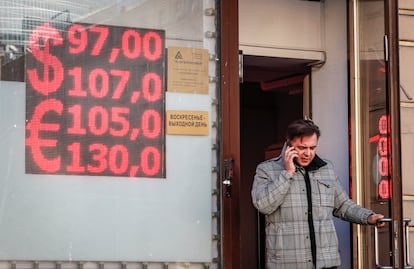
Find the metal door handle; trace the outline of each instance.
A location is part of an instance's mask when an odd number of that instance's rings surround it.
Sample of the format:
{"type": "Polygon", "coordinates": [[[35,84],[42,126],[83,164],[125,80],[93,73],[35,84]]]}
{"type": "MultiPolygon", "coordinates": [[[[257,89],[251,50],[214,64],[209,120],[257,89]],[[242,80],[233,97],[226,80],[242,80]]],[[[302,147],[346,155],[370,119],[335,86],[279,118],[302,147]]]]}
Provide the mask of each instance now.
{"type": "Polygon", "coordinates": [[[410,263],[410,246],[409,229],[409,223],[411,222],[411,218],[407,218],[407,217],[403,219],[404,223],[404,229],[405,235],[404,239],[405,257],[405,269],[413,269],[413,267],[410,263]]]}
{"type": "Polygon", "coordinates": [[[224,162],[224,179],[222,182],[225,188],[225,196],[228,198],[230,198],[232,194],[232,188],[233,170],[233,166],[234,160],[232,159],[225,159],[224,162]]]}
{"type": "MultiPolygon", "coordinates": [[[[378,229],[376,225],[375,228],[374,242],[375,252],[375,262],[376,268],[381,269],[391,269],[394,267],[387,265],[380,265],[379,260],[379,255],[378,238],[378,229]]],[[[391,223],[393,219],[389,218],[383,218],[378,221],[380,222],[387,222],[391,223]]]]}
{"type": "MultiPolygon", "coordinates": [[[[404,235],[405,233],[404,239],[405,263],[404,268],[407,269],[413,269],[413,267],[410,263],[410,248],[409,231],[408,227],[411,220],[410,218],[405,218],[403,219],[404,225],[404,235]]],[[[390,269],[394,268],[392,266],[384,265],[380,265],[379,261],[379,257],[378,236],[378,229],[375,225],[375,235],[374,239],[375,253],[375,260],[376,268],[381,269],[390,269]]],[[[391,223],[393,219],[389,218],[383,218],[378,221],[381,222],[387,222],[391,223]]]]}

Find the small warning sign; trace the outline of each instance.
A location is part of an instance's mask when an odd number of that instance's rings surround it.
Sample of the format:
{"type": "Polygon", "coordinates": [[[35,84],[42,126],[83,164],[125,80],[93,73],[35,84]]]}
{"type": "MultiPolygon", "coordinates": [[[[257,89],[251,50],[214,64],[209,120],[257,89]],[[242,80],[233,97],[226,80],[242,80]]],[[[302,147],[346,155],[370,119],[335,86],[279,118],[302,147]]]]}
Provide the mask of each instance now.
{"type": "Polygon", "coordinates": [[[208,112],[204,111],[167,111],[167,117],[166,124],[167,124],[166,128],[167,134],[174,135],[208,135],[209,131],[208,118],[208,112]]]}
{"type": "Polygon", "coordinates": [[[206,49],[190,48],[169,47],[168,50],[167,79],[167,90],[171,92],[195,93],[208,94],[208,52],[206,49]]]}

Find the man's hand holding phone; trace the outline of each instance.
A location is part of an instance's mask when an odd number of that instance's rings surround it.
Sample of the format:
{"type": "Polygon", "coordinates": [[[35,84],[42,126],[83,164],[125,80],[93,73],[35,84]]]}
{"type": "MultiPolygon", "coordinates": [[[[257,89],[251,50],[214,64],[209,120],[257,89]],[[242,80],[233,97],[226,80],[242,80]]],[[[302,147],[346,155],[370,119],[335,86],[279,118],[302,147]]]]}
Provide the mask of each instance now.
{"type": "Polygon", "coordinates": [[[285,152],[284,161],[285,169],[288,170],[286,171],[292,175],[295,173],[296,169],[294,162],[294,159],[298,157],[298,152],[289,142],[288,144],[285,152]]]}

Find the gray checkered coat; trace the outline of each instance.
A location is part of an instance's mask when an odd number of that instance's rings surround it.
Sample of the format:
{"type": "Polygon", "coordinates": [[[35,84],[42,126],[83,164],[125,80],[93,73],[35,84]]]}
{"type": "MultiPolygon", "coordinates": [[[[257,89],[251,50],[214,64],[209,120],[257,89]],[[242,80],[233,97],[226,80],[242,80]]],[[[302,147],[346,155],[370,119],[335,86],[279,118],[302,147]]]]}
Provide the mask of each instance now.
{"type": "MultiPolygon", "coordinates": [[[[306,188],[304,177],[305,170],[298,166],[295,173],[292,177],[284,168],[283,153],[282,156],[266,161],[258,165],[251,193],[254,206],[262,213],[266,215],[266,260],[268,269],[299,269],[313,268],[308,219],[308,206],[306,188]]],[[[340,258],[338,250],[338,241],[333,220],[333,215],[353,223],[366,224],[368,216],[374,212],[361,207],[352,201],[342,187],[334,171],[332,164],[328,161],[320,159],[317,154],[309,167],[309,172],[312,194],[312,207],[316,246],[317,268],[340,266],[340,258]]]]}

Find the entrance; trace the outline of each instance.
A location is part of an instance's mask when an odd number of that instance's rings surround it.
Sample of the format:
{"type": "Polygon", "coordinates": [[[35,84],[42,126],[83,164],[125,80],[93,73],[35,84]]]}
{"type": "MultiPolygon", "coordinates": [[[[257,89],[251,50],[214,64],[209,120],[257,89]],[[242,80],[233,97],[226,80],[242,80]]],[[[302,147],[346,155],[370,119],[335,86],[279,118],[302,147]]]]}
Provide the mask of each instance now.
{"type": "MultiPolygon", "coordinates": [[[[373,227],[354,225],[352,233],[353,243],[352,254],[354,265],[346,264],[346,268],[409,268],[405,259],[404,232],[405,219],[402,213],[401,199],[402,195],[399,97],[397,21],[396,16],[398,12],[395,0],[349,0],[349,45],[350,75],[350,142],[352,186],[352,197],[359,204],[383,214],[388,226],[377,233],[373,227]]],[[[305,108],[298,109],[301,101],[297,101],[283,111],[272,111],[271,107],[278,106],[277,100],[293,97],[288,95],[284,96],[280,90],[266,92],[264,87],[289,77],[272,78],[262,83],[258,74],[254,75],[251,82],[247,75],[241,84],[239,80],[238,55],[238,0],[221,1],[222,14],[226,15],[226,23],[222,23],[221,34],[221,50],[223,54],[221,58],[222,128],[222,157],[226,163],[232,163],[232,173],[222,173],[230,176],[223,188],[222,204],[223,228],[223,256],[224,268],[264,268],[261,218],[251,204],[250,192],[255,168],[258,162],[267,158],[266,153],[276,153],[283,140],[284,121],[290,115],[300,116],[305,108]],[[269,117],[267,113],[275,113],[275,118],[269,117]],[[267,112],[264,105],[269,105],[267,112]]],[[[267,64],[253,66],[260,75],[268,74],[264,70],[267,64]]],[[[248,67],[249,59],[245,59],[244,68],[248,67]]]]}
{"type": "Polygon", "coordinates": [[[264,216],[253,207],[250,194],[256,167],[261,162],[279,155],[285,139],[285,130],[288,123],[295,119],[304,117],[304,108],[309,106],[303,102],[309,90],[307,86],[311,71],[307,60],[243,55],[243,80],[240,84],[240,200],[240,257],[241,261],[240,268],[250,269],[255,268],[260,269],[265,268],[265,245],[264,216]]]}

